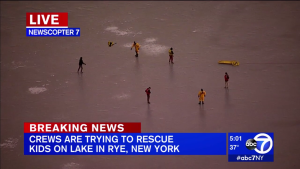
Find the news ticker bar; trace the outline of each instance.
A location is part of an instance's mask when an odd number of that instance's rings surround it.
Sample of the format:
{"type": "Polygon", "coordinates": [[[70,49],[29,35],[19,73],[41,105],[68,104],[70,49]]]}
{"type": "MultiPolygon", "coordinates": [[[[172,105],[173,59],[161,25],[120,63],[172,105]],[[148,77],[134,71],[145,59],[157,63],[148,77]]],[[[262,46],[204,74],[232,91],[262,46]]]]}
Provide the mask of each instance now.
{"type": "Polygon", "coordinates": [[[227,148],[228,150],[228,162],[270,162],[274,161],[274,154],[273,133],[229,133],[227,138],[227,133],[24,133],[24,155],[227,155],[227,148]],[[253,139],[257,141],[256,149],[247,144],[249,139],[253,139]],[[262,142],[256,135],[264,134],[267,135],[262,142]],[[268,141],[268,135],[272,139],[268,141]],[[228,140],[228,148],[226,145],[228,140]]]}
{"type": "Polygon", "coordinates": [[[47,123],[44,122],[36,123],[25,122],[24,125],[24,155],[226,155],[228,150],[228,162],[270,162],[274,161],[274,133],[227,133],[199,133],[141,133],[141,123],[137,122],[113,123],[99,123],[95,122],[83,123],[57,123],[53,122],[47,123]]]}
{"type": "Polygon", "coordinates": [[[26,28],[26,36],[56,36],[60,37],[62,36],[79,37],[80,35],[80,28],[26,28]]]}
{"type": "Polygon", "coordinates": [[[97,133],[61,133],[57,134],[37,133],[24,133],[24,155],[226,155],[226,133],[132,133],[128,134],[122,133],[116,133],[112,134],[108,133],[103,134],[97,133]]]}

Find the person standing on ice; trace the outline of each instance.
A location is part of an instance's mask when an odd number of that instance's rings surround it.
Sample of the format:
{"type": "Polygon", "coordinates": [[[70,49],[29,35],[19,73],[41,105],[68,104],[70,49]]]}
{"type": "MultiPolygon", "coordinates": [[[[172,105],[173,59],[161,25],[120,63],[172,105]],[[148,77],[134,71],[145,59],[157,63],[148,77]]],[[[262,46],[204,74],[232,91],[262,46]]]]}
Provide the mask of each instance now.
{"type": "Polygon", "coordinates": [[[203,90],[202,88],[201,90],[198,94],[199,102],[200,105],[202,101],[202,104],[204,104],[204,97],[206,97],[206,92],[204,91],[203,90]]]}
{"type": "Polygon", "coordinates": [[[80,68],[81,69],[81,73],[84,73],[82,72],[83,68],[82,65],[85,64],[83,65],[87,65],[83,62],[82,57],[80,57],[79,63],[79,67],[77,72],[79,72],[80,68]]]}
{"type": "Polygon", "coordinates": [[[134,46],[135,48],[136,55],[134,56],[138,57],[140,45],[134,41],[133,46],[132,44],[131,51],[134,46]]]}
{"type": "Polygon", "coordinates": [[[225,82],[225,88],[229,88],[228,87],[229,76],[226,71],[224,76],[225,82]]]}
{"type": "Polygon", "coordinates": [[[173,59],[174,55],[173,57],[174,51],[173,53],[173,48],[171,47],[169,51],[169,63],[172,62],[170,63],[175,64],[173,63],[173,59]]]}
{"type": "Polygon", "coordinates": [[[148,87],[145,91],[147,95],[147,100],[148,104],[150,104],[150,100],[149,102],[150,98],[151,90],[150,92],[151,87],[148,87]]]}

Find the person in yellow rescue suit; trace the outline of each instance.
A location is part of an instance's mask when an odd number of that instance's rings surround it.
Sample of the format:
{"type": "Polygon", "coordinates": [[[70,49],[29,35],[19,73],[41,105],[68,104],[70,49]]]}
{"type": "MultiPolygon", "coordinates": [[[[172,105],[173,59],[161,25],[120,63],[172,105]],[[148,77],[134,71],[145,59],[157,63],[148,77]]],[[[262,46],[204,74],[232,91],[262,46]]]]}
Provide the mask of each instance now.
{"type": "Polygon", "coordinates": [[[173,59],[174,55],[173,57],[174,54],[172,46],[169,51],[169,63],[172,62],[170,63],[174,64],[173,59]]]}
{"type": "Polygon", "coordinates": [[[116,44],[118,43],[108,42],[108,46],[111,47],[116,44]]]}
{"type": "Polygon", "coordinates": [[[131,51],[134,46],[135,48],[136,55],[134,56],[138,57],[140,45],[134,41],[133,46],[132,44],[131,51]]]}
{"type": "Polygon", "coordinates": [[[198,94],[199,102],[200,105],[202,101],[202,104],[204,104],[204,97],[206,96],[206,92],[204,91],[203,90],[202,88],[201,90],[198,94]]]}

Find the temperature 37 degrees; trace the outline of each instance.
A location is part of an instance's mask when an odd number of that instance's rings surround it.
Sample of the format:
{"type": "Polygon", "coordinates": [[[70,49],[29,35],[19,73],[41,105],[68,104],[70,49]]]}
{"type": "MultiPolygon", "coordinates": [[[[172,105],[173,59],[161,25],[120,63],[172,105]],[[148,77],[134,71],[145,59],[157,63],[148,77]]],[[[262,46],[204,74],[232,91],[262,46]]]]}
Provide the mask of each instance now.
{"type": "Polygon", "coordinates": [[[230,150],[234,150],[238,147],[240,146],[238,145],[230,145],[230,150]]]}

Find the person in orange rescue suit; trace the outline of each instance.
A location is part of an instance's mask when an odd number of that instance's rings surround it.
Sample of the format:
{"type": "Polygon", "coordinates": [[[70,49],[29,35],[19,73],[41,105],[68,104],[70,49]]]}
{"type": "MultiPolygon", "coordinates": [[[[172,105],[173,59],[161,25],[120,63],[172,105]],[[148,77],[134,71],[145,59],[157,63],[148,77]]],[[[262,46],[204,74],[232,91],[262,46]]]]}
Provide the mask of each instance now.
{"type": "Polygon", "coordinates": [[[202,101],[202,104],[204,104],[204,97],[206,97],[206,92],[204,91],[203,90],[202,88],[201,90],[198,94],[199,102],[200,105],[202,101]]]}
{"type": "Polygon", "coordinates": [[[138,57],[140,45],[134,41],[133,46],[132,44],[131,51],[134,46],[135,48],[136,55],[134,56],[138,57]]]}

